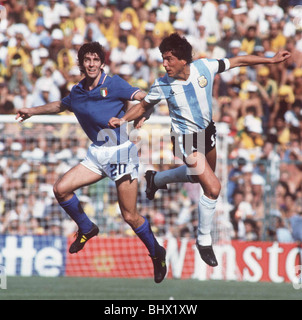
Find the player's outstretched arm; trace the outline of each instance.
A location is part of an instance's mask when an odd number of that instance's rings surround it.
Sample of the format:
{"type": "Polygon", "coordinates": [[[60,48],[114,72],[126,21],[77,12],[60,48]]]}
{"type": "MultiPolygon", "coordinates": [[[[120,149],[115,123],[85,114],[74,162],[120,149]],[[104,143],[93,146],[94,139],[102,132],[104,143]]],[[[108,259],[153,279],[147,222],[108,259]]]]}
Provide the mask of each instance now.
{"type": "Polygon", "coordinates": [[[238,56],[229,59],[230,63],[230,70],[231,68],[247,66],[261,64],[274,64],[283,62],[288,59],[291,55],[288,51],[282,50],[284,51],[280,51],[270,58],[266,57],[262,57],[254,55],[238,56]]]}
{"type": "Polygon", "coordinates": [[[27,108],[22,108],[18,110],[17,114],[15,119],[19,121],[20,122],[22,122],[31,117],[31,116],[45,114],[56,114],[64,111],[68,108],[62,104],[61,101],[56,101],[44,105],[42,106],[27,108]]]}
{"type": "Polygon", "coordinates": [[[141,102],[131,107],[125,114],[122,118],[116,118],[114,117],[110,119],[108,123],[109,127],[114,128],[116,128],[120,126],[125,122],[136,120],[142,117],[146,111],[147,111],[154,106],[152,104],[148,104],[145,100],[142,100],[141,102]]]}

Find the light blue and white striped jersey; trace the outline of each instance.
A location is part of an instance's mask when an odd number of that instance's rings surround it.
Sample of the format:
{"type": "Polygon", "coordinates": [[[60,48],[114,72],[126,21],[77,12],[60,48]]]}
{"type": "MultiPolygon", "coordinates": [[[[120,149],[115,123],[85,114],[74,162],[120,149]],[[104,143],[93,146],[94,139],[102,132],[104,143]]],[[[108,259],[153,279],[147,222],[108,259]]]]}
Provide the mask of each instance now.
{"type": "MultiPolygon", "coordinates": [[[[219,62],[215,59],[200,59],[190,63],[190,76],[186,81],[178,80],[170,77],[166,74],[164,77],[156,79],[150,90],[145,98],[146,103],[155,104],[166,98],[169,109],[170,116],[172,121],[172,131],[178,133],[186,134],[191,133],[198,132],[206,128],[210,123],[212,119],[212,91],[214,78],[219,68],[219,62]]],[[[224,64],[229,66],[229,62],[224,64]]]]}

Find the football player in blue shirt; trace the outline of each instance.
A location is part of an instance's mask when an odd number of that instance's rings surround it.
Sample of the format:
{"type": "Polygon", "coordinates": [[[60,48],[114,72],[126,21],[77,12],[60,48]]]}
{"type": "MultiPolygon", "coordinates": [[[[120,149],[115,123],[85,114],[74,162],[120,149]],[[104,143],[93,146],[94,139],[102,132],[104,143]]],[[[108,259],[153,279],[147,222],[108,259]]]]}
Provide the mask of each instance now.
{"type": "Polygon", "coordinates": [[[159,245],[153,234],[147,219],[138,213],[136,205],[138,186],[137,180],[139,164],[136,147],[129,141],[125,126],[120,128],[109,129],[108,122],[111,117],[124,117],[126,101],[135,100],[141,101],[145,97],[145,93],[133,87],[117,75],[110,77],[103,71],[105,58],[104,48],[97,42],[83,44],[78,53],[79,66],[85,78],[72,88],[70,94],[61,101],[53,102],[33,108],[21,108],[15,118],[21,122],[35,115],[46,114],[56,114],[68,110],[74,113],[84,131],[92,142],[85,159],[62,176],[54,185],[54,193],[59,203],[69,216],[75,221],[79,228],[76,240],[70,245],[69,253],[75,253],[81,250],[87,241],[98,234],[99,229],[88,217],[84,212],[75,193],[76,189],[95,183],[107,176],[116,183],[119,205],[124,219],[132,228],[148,249],[154,268],[154,281],[159,284],[166,276],[165,249],[159,245]]]}
{"type": "Polygon", "coordinates": [[[177,168],[160,172],[150,170],[146,172],[147,187],[146,191],[147,197],[152,200],[157,189],[166,188],[166,183],[179,182],[187,182],[200,183],[203,190],[198,206],[199,224],[196,245],[202,259],[209,265],[213,267],[218,265],[212,246],[210,231],[218,197],[220,193],[221,185],[215,174],[216,160],[216,132],[215,125],[212,119],[212,91],[215,75],[231,68],[261,64],[273,64],[282,62],[290,57],[290,53],[286,51],[279,51],[272,59],[253,55],[239,56],[228,59],[200,59],[193,61],[192,52],[192,47],[186,39],[175,33],[163,39],[159,47],[163,58],[163,65],[167,73],[164,77],[156,79],[146,97],[138,104],[126,112],[123,117],[110,119],[109,126],[116,128],[125,122],[137,119],[161,100],[166,99],[171,119],[173,149],[176,156],[183,159],[185,164],[177,168]]]}

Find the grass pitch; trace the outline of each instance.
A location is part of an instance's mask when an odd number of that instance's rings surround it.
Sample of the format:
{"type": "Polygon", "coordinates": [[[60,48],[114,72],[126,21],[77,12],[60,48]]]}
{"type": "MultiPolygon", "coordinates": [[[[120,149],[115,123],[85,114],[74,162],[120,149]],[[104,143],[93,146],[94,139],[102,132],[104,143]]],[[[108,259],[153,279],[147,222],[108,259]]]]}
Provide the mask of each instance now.
{"type": "Polygon", "coordinates": [[[155,284],[152,279],[121,279],[87,278],[71,278],[67,277],[55,278],[33,277],[7,277],[7,289],[0,289],[0,300],[111,300],[177,300],[286,300],[302,300],[302,288],[297,290],[289,283],[275,284],[277,283],[256,283],[214,280],[205,281],[191,280],[180,280],[166,279],[160,284],[155,284]]]}

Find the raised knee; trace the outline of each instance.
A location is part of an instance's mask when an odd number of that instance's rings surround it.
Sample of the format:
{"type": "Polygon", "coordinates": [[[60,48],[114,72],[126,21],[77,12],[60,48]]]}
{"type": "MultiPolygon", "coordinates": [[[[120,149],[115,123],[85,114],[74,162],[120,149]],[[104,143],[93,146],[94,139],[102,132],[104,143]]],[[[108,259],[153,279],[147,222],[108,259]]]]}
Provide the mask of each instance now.
{"type": "Polygon", "coordinates": [[[126,223],[130,225],[132,228],[136,228],[138,224],[139,219],[139,215],[136,214],[132,212],[127,211],[125,212],[124,210],[123,215],[123,217],[126,223]]]}
{"type": "Polygon", "coordinates": [[[216,181],[218,182],[212,185],[211,186],[211,187],[206,190],[204,190],[205,195],[209,198],[214,200],[218,198],[221,190],[221,185],[219,181],[216,181]]]}
{"type": "Polygon", "coordinates": [[[64,201],[65,199],[68,195],[69,194],[65,191],[64,187],[60,181],[59,181],[55,183],[53,187],[53,192],[56,198],[59,202],[64,201]]]}

